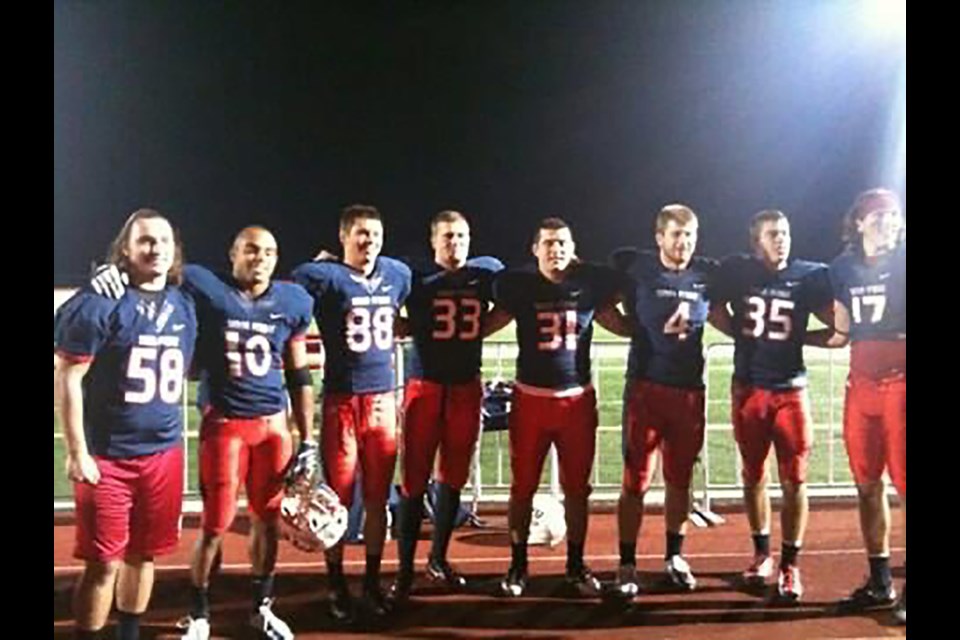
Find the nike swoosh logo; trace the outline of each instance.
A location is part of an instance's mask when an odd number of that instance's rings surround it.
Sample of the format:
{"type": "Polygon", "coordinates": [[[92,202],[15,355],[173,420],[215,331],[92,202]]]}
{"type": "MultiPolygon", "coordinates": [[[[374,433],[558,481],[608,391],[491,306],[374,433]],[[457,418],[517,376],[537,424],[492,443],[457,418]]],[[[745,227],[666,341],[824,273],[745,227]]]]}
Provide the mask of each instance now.
{"type": "Polygon", "coordinates": [[[185,324],[173,324],[172,327],[172,331],[177,332],[182,330],[185,328],[185,324]]]}
{"type": "Polygon", "coordinates": [[[392,285],[386,285],[381,288],[381,291],[386,292],[387,292],[393,289],[392,285]]]}
{"type": "Polygon", "coordinates": [[[878,277],[879,280],[884,280],[888,278],[892,274],[888,273],[882,273],[884,274],[880,274],[878,277]]]}
{"type": "Polygon", "coordinates": [[[470,286],[475,285],[479,283],[479,281],[478,279],[474,279],[467,282],[467,286],[470,286]]]}
{"type": "Polygon", "coordinates": [[[269,316],[271,320],[273,320],[280,319],[284,317],[284,314],[280,313],[270,313],[269,316]]]}

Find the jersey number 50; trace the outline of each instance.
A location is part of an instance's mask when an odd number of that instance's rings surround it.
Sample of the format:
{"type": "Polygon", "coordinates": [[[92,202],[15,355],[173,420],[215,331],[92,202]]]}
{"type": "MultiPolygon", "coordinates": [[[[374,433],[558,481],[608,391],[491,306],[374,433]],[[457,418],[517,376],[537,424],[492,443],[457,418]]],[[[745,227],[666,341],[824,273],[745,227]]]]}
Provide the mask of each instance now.
{"type": "Polygon", "coordinates": [[[125,403],[144,404],[151,402],[157,394],[164,403],[172,404],[180,401],[184,379],[184,360],[182,352],[175,348],[168,348],[161,351],[156,347],[133,346],[131,351],[127,369],[127,379],[142,381],[143,387],[138,391],[126,391],[124,395],[125,403]]]}

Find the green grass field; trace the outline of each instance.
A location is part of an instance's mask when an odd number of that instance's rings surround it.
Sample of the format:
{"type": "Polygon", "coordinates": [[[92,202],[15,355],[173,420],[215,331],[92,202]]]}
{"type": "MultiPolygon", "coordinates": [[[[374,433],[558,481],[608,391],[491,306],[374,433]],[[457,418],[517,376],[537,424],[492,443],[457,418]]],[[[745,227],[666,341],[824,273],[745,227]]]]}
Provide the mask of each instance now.
{"type": "MultiPolygon", "coordinates": [[[[847,370],[846,353],[811,350],[806,354],[816,433],[809,475],[810,483],[850,482],[850,474],[840,431],[844,382],[847,370]],[[831,447],[834,456],[831,477],[831,447]]],[[[626,353],[626,342],[597,327],[593,363],[595,383],[598,393],[601,430],[598,434],[594,486],[619,486],[622,471],[620,426],[623,383],[626,353]]],[[[707,415],[709,432],[707,442],[711,485],[734,485],[737,481],[737,453],[729,422],[729,387],[732,370],[732,350],[714,347],[709,354],[707,415]]],[[[508,441],[506,432],[483,434],[480,448],[481,474],[484,492],[505,492],[510,482],[508,441]]],[[[508,327],[489,340],[485,348],[483,369],[484,379],[500,376],[509,379],[513,377],[515,340],[512,327],[508,327]]],[[[197,493],[196,434],[199,427],[199,413],[194,407],[196,384],[191,382],[189,389],[188,431],[193,435],[188,438],[189,474],[188,491],[197,493]]],[[[54,423],[54,499],[68,499],[72,494],[64,473],[64,441],[56,436],[60,431],[59,420],[55,410],[54,423]]],[[[708,326],[705,344],[714,345],[729,341],[708,326]]],[[[543,478],[544,483],[549,483],[549,471],[546,467],[543,478]]],[[[698,476],[697,487],[703,485],[698,476]]]]}

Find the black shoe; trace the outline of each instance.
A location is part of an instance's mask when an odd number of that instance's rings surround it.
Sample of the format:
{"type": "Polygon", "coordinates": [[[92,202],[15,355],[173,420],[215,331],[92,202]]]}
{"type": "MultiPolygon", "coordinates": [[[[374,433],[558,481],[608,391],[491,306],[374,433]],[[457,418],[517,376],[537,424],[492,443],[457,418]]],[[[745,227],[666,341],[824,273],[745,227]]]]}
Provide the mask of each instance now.
{"type": "Polygon", "coordinates": [[[466,587],[467,582],[464,576],[453,568],[446,560],[436,561],[431,559],[428,563],[426,569],[426,575],[433,582],[441,584],[451,589],[458,590],[466,587]]]}
{"type": "Polygon", "coordinates": [[[375,585],[365,584],[362,597],[362,604],[365,611],[376,618],[381,618],[389,614],[392,610],[392,608],[385,598],[379,584],[375,585]]]}
{"type": "Polygon", "coordinates": [[[394,582],[391,586],[389,594],[390,600],[394,605],[405,605],[409,600],[414,580],[414,576],[413,572],[399,571],[394,582]]]}
{"type": "Polygon", "coordinates": [[[331,593],[328,600],[330,613],[333,618],[340,622],[352,622],[354,618],[354,602],[349,590],[347,583],[344,579],[343,581],[339,581],[332,585],[331,593]]]}
{"type": "Polygon", "coordinates": [[[627,601],[631,601],[640,593],[641,589],[638,575],[634,564],[628,564],[619,566],[616,578],[612,586],[612,595],[617,598],[627,601]]]}
{"type": "Polygon", "coordinates": [[[854,610],[859,610],[882,607],[887,607],[895,603],[897,595],[892,585],[875,584],[873,580],[868,579],[866,583],[854,591],[845,599],[840,603],[842,608],[854,610]]]}
{"type": "Polygon", "coordinates": [[[568,569],[565,576],[565,585],[571,590],[576,592],[579,596],[592,598],[602,596],[602,585],[586,565],[582,565],[578,568],[574,569],[568,569]]]}
{"type": "Polygon", "coordinates": [[[506,576],[500,581],[500,594],[506,597],[519,597],[523,595],[527,585],[527,572],[525,568],[519,568],[511,565],[506,576]]]}

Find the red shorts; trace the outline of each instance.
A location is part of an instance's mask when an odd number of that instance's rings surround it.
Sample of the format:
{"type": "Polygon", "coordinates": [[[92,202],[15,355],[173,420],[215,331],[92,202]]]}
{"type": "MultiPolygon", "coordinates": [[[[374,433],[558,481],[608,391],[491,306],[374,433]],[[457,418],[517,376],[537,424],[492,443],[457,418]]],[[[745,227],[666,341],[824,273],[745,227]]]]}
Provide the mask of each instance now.
{"type": "Polygon", "coordinates": [[[857,377],[848,378],[844,414],[844,438],[854,479],[858,485],[870,484],[880,480],[886,466],[892,481],[900,495],[906,495],[906,375],[879,381],[857,377]]]}
{"type": "Polygon", "coordinates": [[[74,483],[76,515],[76,542],[74,556],[80,560],[104,562],[116,560],[128,555],[151,557],[167,554],[175,549],[180,538],[184,466],[182,446],[178,445],[167,450],[144,456],[125,458],[94,457],[100,472],[100,481],[95,485],[84,483],[74,483]]]}
{"type": "Polygon", "coordinates": [[[200,484],[203,501],[203,530],[209,535],[222,535],[230,526],[235,516],[240,485],[244,483],[250,511],[264,522],[276,522],[284,490],[284,474],[292,455],[292,439],[283,413],[254,418],[228,418],[213,409],[204,412],[200,435],[200,484]]]}
{"type": "Polygon", "coordinates": [[[457,490],[463,488],[469,474],[470,463],[480,431],[480,418],[483,390],[480,380],[459,384],[447,385],[420,379],[410,379],[405,386],[403,417],[403,492],[405,496],[418,496],[425,491],[438,447],[440,452],[437,479],[457,490]]]}
{"type": "Polygon", "coordinates": [[[732,383],[732,424],[743,462],[742,478],[745,485],[756,486],[764,476],[766,462],[772,442],[776,452],[781,480],[796,484],[805,483],[808,461],[813,441],[812,424],[809,399],[806,389],[796,389],[777,391],[763,389],[737,382],[732,383]]]}
{"type": "Polygon", "coordinates": [[[589,495],[591,488],[589,480],[594,458],[598,420],[595,390],[591,386],[573,397],[554,397],[538,395],[516,385],[509,420],[510,457],[512,477],[511,496],[523,500],[531,500],[539,487],[545,457],[551,444],[555,445],[558,457],[560,482],[566,496],[581,497],[589,495]]]}
{"type": "Polygon", "coordinates": [[[647,492],[652,481],[655,455],[658,448],[662,450],[664,478],[667,484],[681,489],[689,486],[695,462],[703,444],[705,423],[705,398],[703,390],[674,387],[643,380],[630,380],[625,385],[623,429],[624,464],[623,489],[629,493],[647,492]]]}
{"type": "Polygon", "coordinates": [[[322,460],[326,481],[337,494],[342,504],[348,507],[352,504],[358,461],[362,471],[364,502],[386,503],[394,473],[397,454],[397,411],[394,391],[380,393],[360,394],[328,393],[323,397],[323,424],[321,432],[321,446],[322,460]]]}

